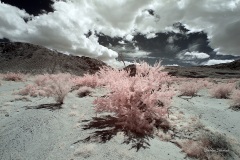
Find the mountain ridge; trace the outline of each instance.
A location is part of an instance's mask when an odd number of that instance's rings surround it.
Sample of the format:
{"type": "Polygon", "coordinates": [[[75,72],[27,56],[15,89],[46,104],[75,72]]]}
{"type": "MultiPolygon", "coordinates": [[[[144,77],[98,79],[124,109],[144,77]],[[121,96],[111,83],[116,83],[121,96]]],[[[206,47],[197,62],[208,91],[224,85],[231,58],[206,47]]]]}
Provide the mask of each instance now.
{"type": "MultiPolygon", "coordinates": [[[[108,66],[107,64],[99,60],[83,56],[82,57],[70,55],[66,55],[62,53],[55,51],[51,50],[41,46],[28,43],[16,42],[6,42],[4,43],[0,43],[0,73],[13,72],[17,72],[35,74],[54,73],[65,72],[81,76],[87,73],[93,74],[97,72],[100,68],[104,66],[108,66]]],[[[235,61],[228,63],[206,66],[181,67],[179,66],[166,66],[165,71],[169,72],[170,75],[175,76],[181,77],[200,78],[240,78],[240,60],[235,60],[235,61]]],[[[130,66],[130,68],[134,68],[134,66],[130,66]]]]}
{"type": "Polygon", "coordinates": [[[108,66],[104,62],[91,58],[83,56],[82,57],[70,55],[66,55],[62,53],[55,51],[51,50],[41,46],[28,43],[16,42],[10,42],[6,43],[0,43],[0,72],[4,73],[7,72],[16,72],[36,74],[50,73],[67,72],[77,75],[82,75],[85,73],[94,73],[98,71],[102,66],[108,66]]]}

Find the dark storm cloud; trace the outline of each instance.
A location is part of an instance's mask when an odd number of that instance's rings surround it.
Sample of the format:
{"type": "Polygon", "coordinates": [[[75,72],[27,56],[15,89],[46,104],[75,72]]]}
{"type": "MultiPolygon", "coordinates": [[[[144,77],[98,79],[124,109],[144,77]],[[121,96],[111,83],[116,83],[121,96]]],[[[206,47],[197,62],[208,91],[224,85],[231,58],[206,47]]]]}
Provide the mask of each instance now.
{"type": "Polygon", "coordinates": [[[54,3],[53,2],[52,0],[0,0],[3,2],[19,8],[25,10],[28,14],[36,16],[37,15],[50,12],[53,12],[53,8],[50,6],[54,3]]]}

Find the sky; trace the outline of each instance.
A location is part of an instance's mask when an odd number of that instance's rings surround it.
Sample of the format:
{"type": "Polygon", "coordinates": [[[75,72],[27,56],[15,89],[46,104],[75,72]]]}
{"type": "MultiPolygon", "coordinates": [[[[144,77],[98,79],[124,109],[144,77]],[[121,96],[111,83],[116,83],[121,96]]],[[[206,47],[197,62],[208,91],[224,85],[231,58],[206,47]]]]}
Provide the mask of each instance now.
{"type": "Polygon", "coordinates": [[[199,1],[191,0],[93,0],[40,0],[36,1],[28,0],[0,0],[0,39],[8,39],[11,41],[18,41],[41,45],[51,49],[55,49],[64,53],[82,56],[87,56],[101,60],[113,66],[118,66],[122,64],[116,60],[119,54],[122,54],[126,61],[131,61],[138,58],[151,62],[158,60],[162,60],[166,65],[210,65],[219,63],[230,62],[235,59],[239,59],[240,53],[240,0],[203,0],[199,1]]]}

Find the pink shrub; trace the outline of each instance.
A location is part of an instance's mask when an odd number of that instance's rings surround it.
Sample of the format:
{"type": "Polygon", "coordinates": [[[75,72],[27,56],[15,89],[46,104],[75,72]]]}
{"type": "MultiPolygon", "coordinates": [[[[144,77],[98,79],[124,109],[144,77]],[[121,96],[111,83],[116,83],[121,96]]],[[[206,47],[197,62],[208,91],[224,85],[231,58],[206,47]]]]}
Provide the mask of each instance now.
{"type": "Polygon", "coordinates": [[[98,76],[96,75],[85,74],[83,77],[77,77],[73,79],[73,83],[74,85],[79,87],[82,86],[86,86],[94,88],[98,85],[98,76]]]}
{"type": "Polygon", "coordinates": [[[189,157],[199,158],[201,157],[202,159],[205,155],[204,151],[204,147],[202,143],[200,142],[195,141],[191,140],[185,140],[183,141],[178,141],[177,144],[181,147],[182,151],[186,153],[189,157]]]}
{"type": "Polygon", "coordinates": [[[210,94],[213,96],[211,97],[226,99],[227,97],[228,99],[235,86],[235,84],[231,83],[224,84],[223,82],[223,84],[215,85],[210,89],[210,94]]]}
{"type": "Polygon", "coordinates": [[[186,82],[182,84],[181,83],[179,90],[181,95],[184,96],[195,96],[199,90],[203,87],[203,84],[194,82],[186,82]]]}
{"type": "Polygon", "coordinates": [[[35,78],[34,83],[38,86],[44,86],[49,79],[50,75],[49,74],[45,74],[43,75],[37,75],[35,78]]]}
{"type": "Polygon", "coordinates": [[[114,82],[123,77],[125,77],[129,75],[130,74],[125,71],[121,70],[122,71],[117,70],[107,67],[103,67],[95,74],[94,75],[86,74],[82,77],[78,77],[74,79],[73,80],[74,85],[77,86],[85,86],[94,88],[98,86],[101,86],[111,84],[111,82],[114,82]]]}
{"type": "Polygon", "coordinates": [[[119,125],[128,130],[135,133],[141,133],[148,134],[152,132],[154,127],[161,119],[167,118],[168,113],[168,109],[170,105],[172,97],[174,93],[168,84],[171,80],[171,77],[167,73],[162,71],[162,68],[159,62],[152,67],[145,62],[141,62],[137,67],[137,72],[134,77],[130,77],[128,72],[124,71],[112,70],[101,70],[98,74],[100,81],[105,83],[106,87],[111,91],[106,97],[101,97],[97,98],[94,102],[97,112],[107,112],[114,113],[118,119],[118,123],[115,125],[119,125]]]}
{"type": "Polygon", "coordinates": [[[97,72],[98,80],[98,86],[101,86],[110,85],[114,83],[120,79],[124,77],[129,77],[129,73],[127,71],[123,70],[118,70],[107,67],[103,67],[105,68],[101,68],[99,72],[97,72]]]}
{"type": "Polygon", "coordinates": [[[232,101],[232,105],[235,106],[240,106],[240,90],[235,90],[231,96],[232,97],[230,97],[232,101]]]}
{"type": "Polygon", "coordinates": [[[208,88],[212,86],[212,83],[210,82],[206,79],[199,79],[201,80],[197,80],[196,83],[200,84],[198,85],[202,87],[200,88],[205,88],[203,87],[208,88]]]}
{"type": "Polygon", "coordinates": [[[49,74],[38,76],[36,77],[35,84],[31,85],[28,85],[23,89],[18,92],[18,94],[23,95],[29,95],[34,97],[38,96],[51,97],[55,98],[56,102],[63,104],[64,99],[65,97],[71,89],[72,85],[71,76],[70,74],[64,74],[60,73],[62,74],[50,75],[49,74]]]}
{"type": "Polygon", "coordinates": [[[38,95],[36,91],[37,89],[34,85],[30,84],[31,85],[26,85],[24,89],[20,90],[17,94],[24,96],[29,95],[33,97],[39,96],[38,95]]]}
{"type": "Polygon", "coordinates": [[[19,73],[14,73],[10,72],[8,73],[3,76],[3,80],[8,81],[23,81],[24,79],[24,75],[19,73]]]}

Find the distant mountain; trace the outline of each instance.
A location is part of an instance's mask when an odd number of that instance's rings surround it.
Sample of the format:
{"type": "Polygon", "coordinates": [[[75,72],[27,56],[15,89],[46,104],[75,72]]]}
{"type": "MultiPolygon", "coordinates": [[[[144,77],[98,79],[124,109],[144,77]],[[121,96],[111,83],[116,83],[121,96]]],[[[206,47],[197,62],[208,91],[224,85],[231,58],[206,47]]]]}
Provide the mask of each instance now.
{"type": "Polygon", "coordinates": [[[169,72],[170,75],[180,77],[199,78],[219,78],[223,79],[228,78],[240,78],[240,60],[235,60],[235,61],[228,63],[224,63],[215,65],[205,66],[199,66],[185,67],[173,66],[169,66],[165,67],[165,71],[169,72]]]}
{"type": "Polygon", "coordinates": [[[213,68],[220,69],[225,69],[236,70],[240,70],[240,59],[238,60],[236,60],[232,62],[228,63],[218,64],[210,66],[213,68]]]}
{"type": "Polygon", "coordinates": [[[6,43],[0,43],[0,72],[4,73],[7,72],[17,72],[37,74],[48,73],[68,72],[77,75],[82,75],[87,72],[94,73],[99,70],[103,66],[107,66],[104,62],[94,59],[87,57],[83,57],[68,55],[63,54],[56,51],[51,50],[44,47],[27,43],[14,42],[8,42],[6,43]]]}
{"type": "MultiPolygon", "coordinates": [[[[62,54],[62,53],[48,49],[44,47],[27,43],[14,42],[7,42],[5,43],[0,43],[0,73],[13,72],[18,72],[36,74],[51,73],[66,72],[77,75],[82,75],[85,73],[94,73],[98,71],[102,66],[108,66],[103,62],[92,58],[86,57],[82,57],[62,54]]],[[[210,77],[211,78],[240,78],[240,59],[233,62],[209,66],[197,66],[189,67],[169,66],[165,67],[165,71],[169,72],[170,75],[175,76],[181,77],[202,78],[210,77]]],[[[134,65],[130,65],[128,68],[132,70],[131,74],[135,75],[134,74],[134,65]]]]}

